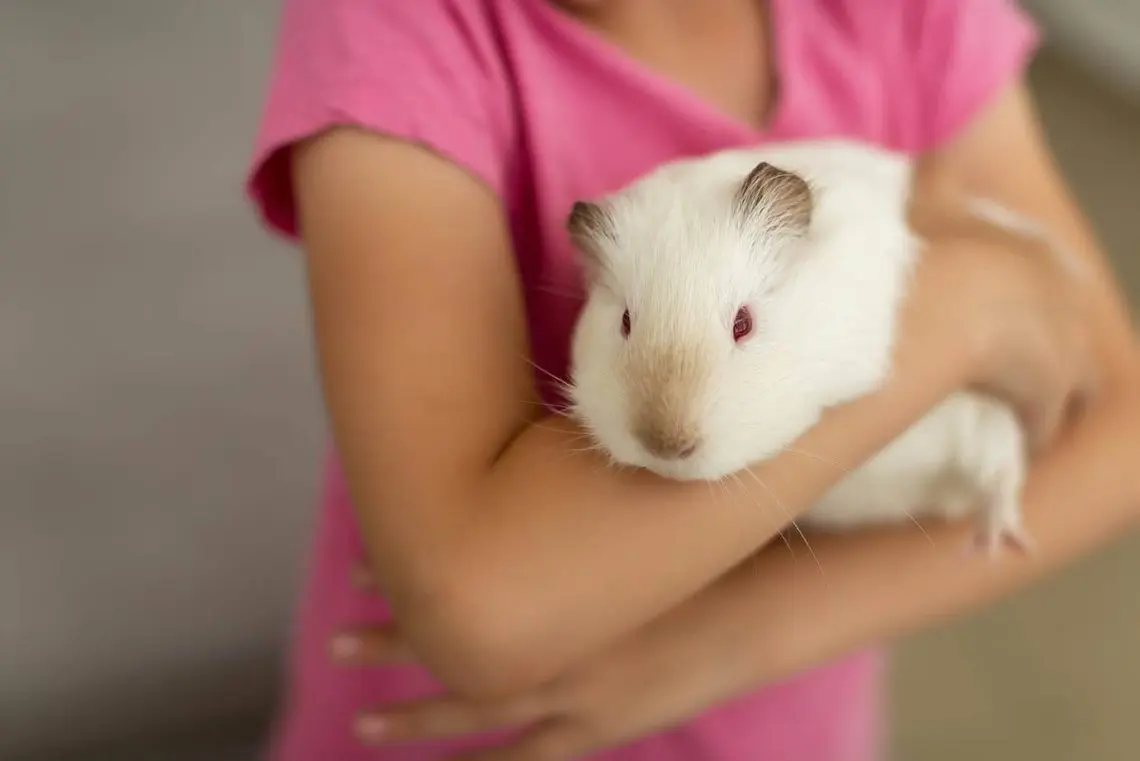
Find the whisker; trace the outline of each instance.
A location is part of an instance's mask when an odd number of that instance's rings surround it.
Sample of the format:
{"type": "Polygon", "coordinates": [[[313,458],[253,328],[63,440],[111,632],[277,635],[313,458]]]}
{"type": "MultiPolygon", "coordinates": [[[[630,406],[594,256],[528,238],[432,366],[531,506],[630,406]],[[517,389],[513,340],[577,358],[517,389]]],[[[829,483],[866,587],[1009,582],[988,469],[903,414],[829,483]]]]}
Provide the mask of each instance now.
{"type": "Polygon", "coordinates": [[[729,495],[729,480],[730,480],[743,490],[744,484],[735,473],[729,473],[728,475],[710,483],[716,483],[724,494],[729,495]]]}
{"type": "MultiPolygon", "coordinates": [[[[718,481],[706,481],[710,494],[710,496],[714,503],[717,501],[718,495],[718,486],[721,487],[720,494],[723,494],[723,484],[718,481]]],[[[717,509],[719,509],[718,505],[717,509]]]]}
{"type": "MultiPolygon", "coordinates": [[[[557,433],[564,436],[567,432],[564,430],[556,428],[550,425],[547,425],[540,422],[533,422],[532,425],[541,429],[557,433]]],[[[592,438],[589,433],[584,431],[575,433],[569,438],[573,441],[592,438]]]]}
{"type": "Polygon", "coordinates": [[[843,465],[833,460],[828,459],[810,452],[789,446],[784,448],[782,451],[803,456],[833,467],[849,475],[853,473],[853,469],[843,465]]]}
{"type": "Polygon", "coordinates": [[[554,406],[548,405],[540,400],[523,400],[523,403],[537,409],[554,416],[572,420],[576,420],[572,407],[568,406],[554,406]]]}
{"type": "Polygon", "coordinates": [[[588,448],[568,448],[555,457],[555,461],[564,462],[573,458],[589,454],[592,450],[588,448]]]}
{"type": "Polygon", "coordinates": [[[547,412],[553,416],[567,419],[577,421],[577,419],[572,408],[571,407],[553,406],[547,406],[538,402],[538,406],[542,408],[547,412]]]}
{"type": "MultiPolygon", "coordinates": [[[[748,494],[744,482],[740,478],[734,474],[729,474],[729,476],[719,479],[715,482],[719,487],[720,491],[729,502],[732,502],[734,495],[732,491],[734,484],[737,490],[737,494],[748,494]]],[[[745,513],[741,515],[741,520],[747,520],[747,514],[745,513]]]]}
{"type": "Polygon", "coordinates": [[[523,355],[528,364],[551,380],[555,384],[557,389],[562,392],[566,392],[572,389],[572,385],[567,380],[562,378],[537,364],[531,357],[523,355]]]}
{"type": "Polygon", "coordinates": [[[912,515],[909,511],[904,511],[906,516],[920,531],[928,541],[932,548],[936,548],[936,544],[933,538],[930,534],[922,525],[919,520],[912,515]]]}
{"type": "MultiPolygon", "coordinates": [[[[784,448],[782,451],[800,455],[834,467],[848,475],[852,474],[854,470],[841,464],[810,452],[789,446],[784,448]]],[[[911,522],[921,531],[932,547],[936,546],[934,539],[921,523],[909,511],[905,511],[906,518],[911,522]]]]}
{"type": "MultiPolygon", "coordinates": [[[[794,559],[796,558],[796,553],[790,541],[784,532],[780,531],[778,535],[794,559]]],[[[738,473],[731,473],[730,476],[740,487],[743,491],[746,488],[744,483],[740,478],[738,473]]],[[[755,479],[755,474],[751,474],[755,479]]],[[[771,490],[769,489],[769,493],[771,494],[771,490]]],[[[772,496],[775,497],[774,493],[772,496]]]]}
{"type": "Polygon", "coordinates": [[[805,534],[799,526],[797,521],[793,520],[791,523],[802,540],[812,557],[822,577],[826,580],[826,574],[818,557],[805,534]]]}
{"type": "Polygon", "coordinates": [[[751,470],[745,470],[764,490],[770,494],[783,511],[785,515],[789,517],[791,526],[795,529],[811,555],[822,577],[826,580],[826,574],[819,559],[806,536],[795,520],[791,518],[791,513],[771,488],[751,470]]]}
{"type": "Polygon", "coordinates": [[[588,437],[577,437],[570,440],[570,443],[576,443],[585,440],[583,446],[571,447],[567,450],[569,451],[580,453],[593,452],[607,454],[606,450],[596,443],[588,440],[588,437]]]}

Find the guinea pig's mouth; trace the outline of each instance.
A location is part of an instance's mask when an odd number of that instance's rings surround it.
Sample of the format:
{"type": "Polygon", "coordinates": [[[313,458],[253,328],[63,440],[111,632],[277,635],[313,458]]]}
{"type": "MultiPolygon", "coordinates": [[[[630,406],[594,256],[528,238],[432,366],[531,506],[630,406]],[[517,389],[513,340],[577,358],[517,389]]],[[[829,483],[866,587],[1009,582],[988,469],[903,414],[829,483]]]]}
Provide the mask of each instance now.
{"type": "Polygon", "coordinates": [[[665,458],[648,456],[643,467],[662,477],[678,481],[718,481],[730,475],[732,472],[712,467],[713,461],[704,455],[699,449],[683,459],[665,458]]]}
{"type": "Polygon", "coordinates": [[[702,480],[701,467],[701,455],[697,452],[690,453],[683,459],[657,456],[652,453],[634,436],[625,435],[619,440],[611,442],[611,446],[607,446],[594,435],[594,444],[608,455],[613,465],[622,468],[643,469],[667,479],[679,481],[702,480]]]}

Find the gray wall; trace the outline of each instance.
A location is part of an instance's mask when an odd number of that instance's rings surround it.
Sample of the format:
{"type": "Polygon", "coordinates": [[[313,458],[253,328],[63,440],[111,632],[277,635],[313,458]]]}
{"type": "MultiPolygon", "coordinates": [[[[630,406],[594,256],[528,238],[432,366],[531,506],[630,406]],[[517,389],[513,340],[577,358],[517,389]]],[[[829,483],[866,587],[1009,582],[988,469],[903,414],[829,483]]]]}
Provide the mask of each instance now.
{"type": "Polygon", "coordinates": [[[259,232],[240,195],[241,176],[260,102],[277,4],[274,0],[196,0],[179,4],[144,0],[4,0],[0,8],[0,758],[122,734],[262,711],[269,700],[317,475],[323,431],[310,357],[302,276],[297,255],[259,232]]]}

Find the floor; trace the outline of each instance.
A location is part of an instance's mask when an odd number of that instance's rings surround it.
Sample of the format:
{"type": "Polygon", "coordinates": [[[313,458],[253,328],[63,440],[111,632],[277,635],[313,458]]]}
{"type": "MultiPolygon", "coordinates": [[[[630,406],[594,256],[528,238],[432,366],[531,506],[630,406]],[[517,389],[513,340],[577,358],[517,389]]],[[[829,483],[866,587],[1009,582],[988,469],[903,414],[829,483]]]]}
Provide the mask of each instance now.
{"type": "MultiPolygon", "coordinates": [[[[1140,575],[1140,539],[1130,538],[1046,583],[973,618],[912,639],[897,651],[894,701],[895,759],[931,761],[1004,761],[1009,758],[1042,761],[1132,761],[1140,756],[1140,734],[1135,723],[1140,699],[1140,598],[1127,591],[1140,575]]],[[[1057,58],[1045,56],[1038,60],[1033,78],[1050,137],[1065,172],[1107,247],[1134,305],[1140,305],[1140,213],[1137,184],[1140,179],[1140,107],[1123,103],[1057,58]]]]}
{"type": "MultiPolygon", "coordinates": [[[[0,758],[42,761],[233,761],[256,758],[253,735],[273,698],[286,623],[301,565],[323,436],[308,340],[302,274],[297,260],[257,230],[239,197],[240,174],[259,105],[278,0],[200,0],[175,5],[141,0],[2,0],[0,9],[0,444],[0,758]]],[[[991,611],[904,643],[895,658],[894,748],[899,761],[1131,761],[1140,756],[1135,717],[1140,709],[1140,602],[1127,585],[1140,576],[1140,537],[1117,546],[991,611]]],[[[1033,72],[1052,142],[1135,302],[1140,305],[1140,209],[1140,106],[1126,105],[1053,56],[1044,55],[1033,72]]]]}

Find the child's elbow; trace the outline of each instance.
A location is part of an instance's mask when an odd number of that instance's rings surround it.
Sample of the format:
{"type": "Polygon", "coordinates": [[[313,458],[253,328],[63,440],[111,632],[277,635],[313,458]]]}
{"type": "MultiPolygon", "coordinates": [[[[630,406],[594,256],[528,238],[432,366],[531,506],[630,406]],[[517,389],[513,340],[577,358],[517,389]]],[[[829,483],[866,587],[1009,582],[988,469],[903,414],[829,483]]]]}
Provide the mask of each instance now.
{"type": "Polygon", "coordinates": [[[478,700],[493,699],[518,694],[537,687],[557,676],[562,666],[555,658],[532,607],[519,600],[511,600],[509,594],[488,593],[487,586],[469,575],[463,581],[455,583],[449,593],[435,596],[432,601],[406,607],[401,617],[404,632],[422,664],[446,689],[459,696],[478,700]]]}

